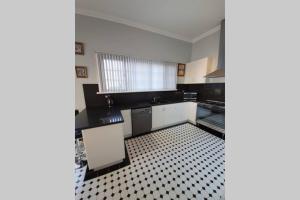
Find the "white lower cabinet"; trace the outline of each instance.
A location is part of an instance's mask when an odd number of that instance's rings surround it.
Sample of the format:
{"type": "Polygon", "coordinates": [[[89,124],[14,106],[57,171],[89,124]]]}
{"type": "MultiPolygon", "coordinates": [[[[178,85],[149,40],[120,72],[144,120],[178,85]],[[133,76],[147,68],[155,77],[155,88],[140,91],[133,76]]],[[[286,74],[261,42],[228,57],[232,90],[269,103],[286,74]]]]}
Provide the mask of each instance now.
{"type": "Polygon", "coordinates": [[[116,124],[104,126],[82,130],[83,140],[86,152],[88,165],[89,169],[95,169],[97,170],[122,162],[125,157],[124,137],[123,132],[123,123],[116,124]]]}
{"type": "Polygon", "coordinates": [[[196,124],[196,117],[197,107],[197,103],[195,102],[186,102],[186,108],[187,120],[192,123],[195,124],[196,124]]]}
{"type": "MultiPolygon", "coordinates": [[[[125,123],[121,123],[110,125],[93,128],[82,130],[83,141],[84,143],[87,155],[87,160],[89,169],[101,169],[118,163],[122,161],[125,157],[124,137],[132,137],[132,132],[131,109],[126,110],[121,110],[122,115],[125,123]]],[[[196,122],[196,117],[197,103],[191,102],[184,102],[178,103],[164,105],[152,106],[152,130],[158,129],[177,124],[183,122],[189,121],[195,124],[196,122]]]]}
{"type": "Polygon", "coordinates": [[[165,106],[152,106],[152,130],[158,129],[164,127],[165,123],[165,110],[166,110],[165,106]]]}
{"type": "MultiPolygon", "coordinates": [[[[194,124],[196,124],[196,117],[197,103],[193,102],[181,102],[183,103],[178,103],[162,105],[152,106],[152,130],[154,130],[158,129],[177,124],[179,123],[188,121],[194,124]]],[[[129,110],[121,110],[122,115],[124,120],[123,126],[123,130],[124,136],[125,138],[133,136],[132,135],[132,128],[131,113],[131,109],[127,109],[129,110]]]]}
{"type": "Polygon", "coordinates": [[[156,130],[157,129],[162,128],[190,120],[193,123],[195,123],[196,117],[196,110],[197,104],[193,102],[184,102],[182,103],[177,103],[164,105],[152,106],[152,130],[156,130]]]}
{"type": "Polygon", "coordinates": [[[131,113],[131,109],[127,109],[129,110],[121,110],[121,113],[123,117],[124,121],[123,125],[124,135],[125,138],[133,136],[132,135],[132,128],[131,113]]]}
{"type": "Polygon", "coordinates": [[[167,123],[165,124],[167,125],[171,125],[186,121],[187,119],[186,120],[185,106],[186,108],[185,103],[177,103],[173,104],[170,104],[166,106],[166,115],[165,115],[167,123]]]}

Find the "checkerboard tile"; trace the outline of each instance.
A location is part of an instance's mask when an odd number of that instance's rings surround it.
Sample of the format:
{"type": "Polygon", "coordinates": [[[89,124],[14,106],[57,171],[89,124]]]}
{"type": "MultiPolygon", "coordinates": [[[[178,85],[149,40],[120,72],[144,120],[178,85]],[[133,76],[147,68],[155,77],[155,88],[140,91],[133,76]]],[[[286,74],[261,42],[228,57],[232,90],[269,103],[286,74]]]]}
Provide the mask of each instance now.
{"type": "Polygon", "coordinates": [[[83,199],[81,200],[90,199],[94,200],[111,199],[197,199],[201,200],[210,199],[214,200],[224,199],[225,181],[224,176],[225,170],[224,166],[225,162],[224,140],[206,132],[188,123],[162,130],[138,137],[130,139],[125,141],[131,163],[127,166],[109,173],[84,182],[83,179],[86,168],[82,168],[75,171],[76,180],[75,191],[76,200],[83,199]]]}
{"type": "Polygon", "coordinates": [[[76,200],[79,195],[80,197],[80,194],[78,194],[82,192],[83,185],[84,185],[83,181],[84,183],[84,178],[87,166],[84,166],[84,167],[77,169],[75,169],[75,192],[76,200]]]}

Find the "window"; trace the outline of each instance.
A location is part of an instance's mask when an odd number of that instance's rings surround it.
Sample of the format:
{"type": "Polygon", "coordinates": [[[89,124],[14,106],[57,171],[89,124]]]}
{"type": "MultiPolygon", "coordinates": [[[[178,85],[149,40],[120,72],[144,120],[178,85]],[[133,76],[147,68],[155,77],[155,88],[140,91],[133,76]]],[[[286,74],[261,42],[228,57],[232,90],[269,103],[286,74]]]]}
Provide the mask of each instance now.
{"type": "Polygon", "coordinates": [[[139,59],[131,57],[101,53],[98,53],[97,56],[98,61],[99,83],[99,92],[102,93],[132,92],[147,91],[175,90],[176,90],[177,71],[177,67],[176,63],[166,62],[154,61],[143,59],[139,59]]]}

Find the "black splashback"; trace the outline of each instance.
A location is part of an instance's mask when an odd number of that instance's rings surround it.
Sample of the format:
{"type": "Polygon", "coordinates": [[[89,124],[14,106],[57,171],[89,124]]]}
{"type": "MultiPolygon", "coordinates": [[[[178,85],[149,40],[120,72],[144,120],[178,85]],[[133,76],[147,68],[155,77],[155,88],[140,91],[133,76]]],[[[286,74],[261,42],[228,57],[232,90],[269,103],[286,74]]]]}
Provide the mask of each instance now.
{"type": "MultiPolygon", "coordinates": [[[[114,105],[126,105],[138,103],[143,102],[151,102],[154,97],[159,97],[164,100],[183,100],[183,95],[182,91],[189,91],[198,92],[198,100],[212,100],[221,101],[225,102],[225,83],[204,83],[202,84],[177,84],[178,91],[170,91],[148,92],[121,93],[110,94],[114,102],[114,105]]],[[[97,94],[98,90],[98,84],[83,84],[84,95],[85,99],[86,107],[94,107],[107,106],[105,99],[105,94],[97,94]]]]}
{"type": "Polygon", "coordinates": [[[225,102],[225,83],[203,83],[201,84],[177,84],[177,89],[181,91],[189,91],[198,92],[198,100],[212,100],[221,101],[225,102]]]}
{"type": "MultiPolygon", "coordinates": [[[[150,103],[152,101],[153,97],[160,97],[161,99],[168,100],[182,100],[183,96],[181,91],[161,91],[157,92],[145,92],[123,93],[118,93],[110,94],[114,102],[114,105],[125,105],[137,103],[142,102],[148,102],[150,103]]],[[[84,95],[85,99],[86,107],[93,107],[106,106],[105,95],[107,94],[96,94],[98,91],[98,84],[83,84],[84,95]]]]}

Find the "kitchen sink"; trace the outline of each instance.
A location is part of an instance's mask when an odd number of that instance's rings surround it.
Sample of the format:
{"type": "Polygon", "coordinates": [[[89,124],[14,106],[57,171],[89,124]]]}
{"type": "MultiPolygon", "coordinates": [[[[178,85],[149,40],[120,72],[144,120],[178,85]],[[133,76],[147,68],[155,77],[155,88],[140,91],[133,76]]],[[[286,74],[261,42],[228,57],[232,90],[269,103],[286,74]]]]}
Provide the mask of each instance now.
{"type": "Polygon", "coordinates": [[[153,102],[150,104],[154,105],[158,105],[163,104],[171,103],[171,101],[165,100],[161,100],[157,102],[153,102]]]}

